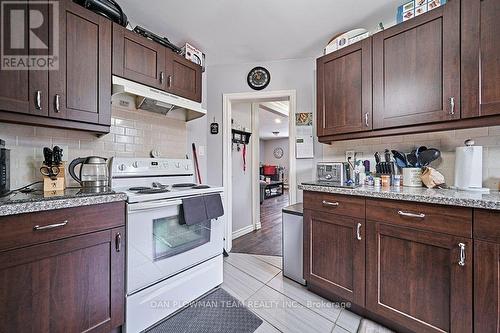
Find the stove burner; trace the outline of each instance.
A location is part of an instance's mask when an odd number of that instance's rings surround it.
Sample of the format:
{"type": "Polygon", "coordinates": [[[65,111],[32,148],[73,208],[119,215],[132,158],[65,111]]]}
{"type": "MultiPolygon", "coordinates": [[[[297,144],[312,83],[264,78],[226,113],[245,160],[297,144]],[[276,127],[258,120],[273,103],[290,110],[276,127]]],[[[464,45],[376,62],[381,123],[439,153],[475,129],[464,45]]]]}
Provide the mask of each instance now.
{"type": "Polygon", "coordinates": [[[184,188],[191,187],[191,188],[196,186],[196,184],[192,183],[181,183],[177,184],[173,184],[172,187],[175,188],[184,188]]]}
{"type": "Polygon", "coordinates": [[[196,189],[207,189],[211,187],[208,185],[197,185],[191,188],[196,189]]]}
{"type": "Polygon", "coordinates": [[[130,190],[128,191],[141,191],[146,190],[151,188],[147,187],[132,187],[128,189],[130,190]]]}
{"type": "Polygon", "coordinates": [[[137,191],[137,194],[150,194],[163,193],[170,192],[170,190],[166,188],[147,188],[137,191]]]}

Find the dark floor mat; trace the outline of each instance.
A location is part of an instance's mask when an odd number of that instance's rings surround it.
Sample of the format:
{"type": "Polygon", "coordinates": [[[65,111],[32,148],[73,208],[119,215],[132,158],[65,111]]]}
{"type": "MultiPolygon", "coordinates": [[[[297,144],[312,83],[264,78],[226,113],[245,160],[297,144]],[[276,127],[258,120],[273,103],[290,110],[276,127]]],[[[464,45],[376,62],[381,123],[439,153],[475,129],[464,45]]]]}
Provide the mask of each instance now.
{"type": "Polygon", "coordinates": [[[252,333],[264,322],[249,310],[239,301],[222,289],[217,290],[206,296],[172,317],[164,321],[151,329],[146,333],[252,333]]]}

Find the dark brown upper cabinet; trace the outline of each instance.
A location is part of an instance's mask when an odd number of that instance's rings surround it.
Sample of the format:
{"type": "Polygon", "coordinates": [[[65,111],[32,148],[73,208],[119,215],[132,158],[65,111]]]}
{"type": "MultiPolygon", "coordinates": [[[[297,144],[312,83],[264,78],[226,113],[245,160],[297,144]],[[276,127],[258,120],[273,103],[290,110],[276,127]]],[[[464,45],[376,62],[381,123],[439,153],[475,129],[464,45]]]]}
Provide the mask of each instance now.
{"type": "MultiPolygon", "coordinates": [[[[41,116],[48,116],[48,71],[42,70],[0,70],[0,110],[7,112],[30,114],[41,116]]],[[[48,6],[43,6],[37,5],[37,10],[43,10],[45,15],[48,11],[48,6]]],[[[29,32],[29,15],[25,21],[24,30],[29,32]]],[[[29,10],[30,8],[26,2],[25,4],[19,4],[19,9],[29,10]]],[[[44,35],[46,37],[48,33],[48,29],[41,31],[40,28],[37,32],[44,35]]]]}
{"type": "Polygon", "coordinates": [[[333,53],[323,56],[317,60],[317,126],[318,136],[367,131],[372,129],[372,50],[371,37],[333,53]]]}
{"type": "Polygon", "coordinates": [[[113,22],[113,74],[134,81],[142,83],[155,88],[161,89],[165,88],[166,75],[165,70],[165,55],[166,49],[161,45],[135,33],[113,22]]]}
{"type": "Polygon", "coordinates": [[[59,42],[59,70],[49,72],[50,117],[104,125],[110,126],[111,121],[111,40],[112,36],[111,21],[84,8],[70,1],[59,1],[59,25],[60,29],[59,42]]]}
{"type": "Polygon", "coordinates": [[[202,89],[202,67],[177,54],[169,50],[166,50],[165,66],[166,70],[165,70],[167,77],[166,90],[174,94],[194,101],[201,102],[202,94],[201,87],[202,89]]]}
{"type": "Polygon", "coordinates": [[[460,2],[455,0],[449,2],[445,5],[432,11],[379,33],[373,36],[373,129],[378,129],[446,121],[460,118],[460,2]]]}
{"type": "Polygon", "coordinates": [[[462,117],[467,118],[500,114],[500,64],[499,60],[500,48],[500,26],[498,22],[500,15],[500,0],[462,0],[462,57],[461,61],[462,73],[462,90],[463,106],[462,117]]]}
{"type": "Polygon", "coordinates": [[[199,102],[201,102],[202,88],[202,68],[198,65],[173,52],[173,51],[161,45],[116,24],[113,24],[113,74],[146,85],[169,92],[178,96],[199,102]]]}
{"type": "MultiPolygon", "coordinates": [[[[50,48],[58,47],[58,69],[46,69],[1,71],[0,94],[0,121],[83,130],[100,133],[108,133],[111,120],[111,40],[112,34],[110,21],[68,0],[57,1],[59,14],[58,21],[59,27],[57,42],[52,38],[48,38],[50,48]]],[[[43,9],[39,3],[36,9],[50,13],[49,5],[43,9]]],[[[26,31],[29,31],[29,22],[26,22],[26,31]]],[[[49,28],[43,34],[49,35],[49,28]]]]}

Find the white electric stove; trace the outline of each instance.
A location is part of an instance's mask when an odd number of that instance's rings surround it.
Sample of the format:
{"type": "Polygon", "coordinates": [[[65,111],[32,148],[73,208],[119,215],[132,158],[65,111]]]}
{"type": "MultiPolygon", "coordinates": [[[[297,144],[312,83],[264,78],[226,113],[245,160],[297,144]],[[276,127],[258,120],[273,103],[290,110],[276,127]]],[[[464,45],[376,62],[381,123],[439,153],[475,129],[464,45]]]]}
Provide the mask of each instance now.
{"type": "Polygon", "coordinates": [[[121,158],[113,158],[110,163],[112,190],[126,193],[128,197],[127,204],[127,238],[126,321],[125,327],[127,332],[139,332],[151,326],[222,283],[223,265],[222,260],[224,229],[224,217],[194,225],[183,225],[181,215],[183,199],[198,196],[213,194],[223,195],[223,188],[195,184],[193,162],[187,159],[121,158]]]}

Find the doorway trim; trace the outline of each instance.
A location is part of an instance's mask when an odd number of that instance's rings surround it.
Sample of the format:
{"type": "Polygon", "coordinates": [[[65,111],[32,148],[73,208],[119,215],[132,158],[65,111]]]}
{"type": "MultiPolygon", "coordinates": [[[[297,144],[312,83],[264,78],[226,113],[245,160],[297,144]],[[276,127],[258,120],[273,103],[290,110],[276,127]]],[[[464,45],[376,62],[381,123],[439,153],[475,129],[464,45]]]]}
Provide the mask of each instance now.
{"type": "MultiPolygon", "coordinates": [[[[274,100],[285,99],[289,100],[289,163],[288,167],[289,193],[289,203],[292,204],[296,203],[297,192],[296,177],[296,162],[295,143],[296,139],[295,126],[296,102],[296,90],[282,90],[278,91],[264,91],[235,93],[223,94],[223,179],[225,211],[225,242],[224,246],[227,252],[231,252],[232,244],[232,163],[231,136],[232,103],[237,102],[244,102],[259,103],[274,100]]],[[[254,215],[254,209],[256,209],[256,196],[255,190],[257,181],[256,179],[252,185],[252,215],[254,215]]],[[[255,138],[256,132],[252,134],[253,139],[251,143],[255,146],[255,138]]],[[[252,175],[255,175],[254,164],[253,160],[252,167],[252,175]]],[[[255,149],[255,147],[251,147],[252,155],[255,149]]],[[[254,226],[255,222],[252,216],[254,226]]]]}

